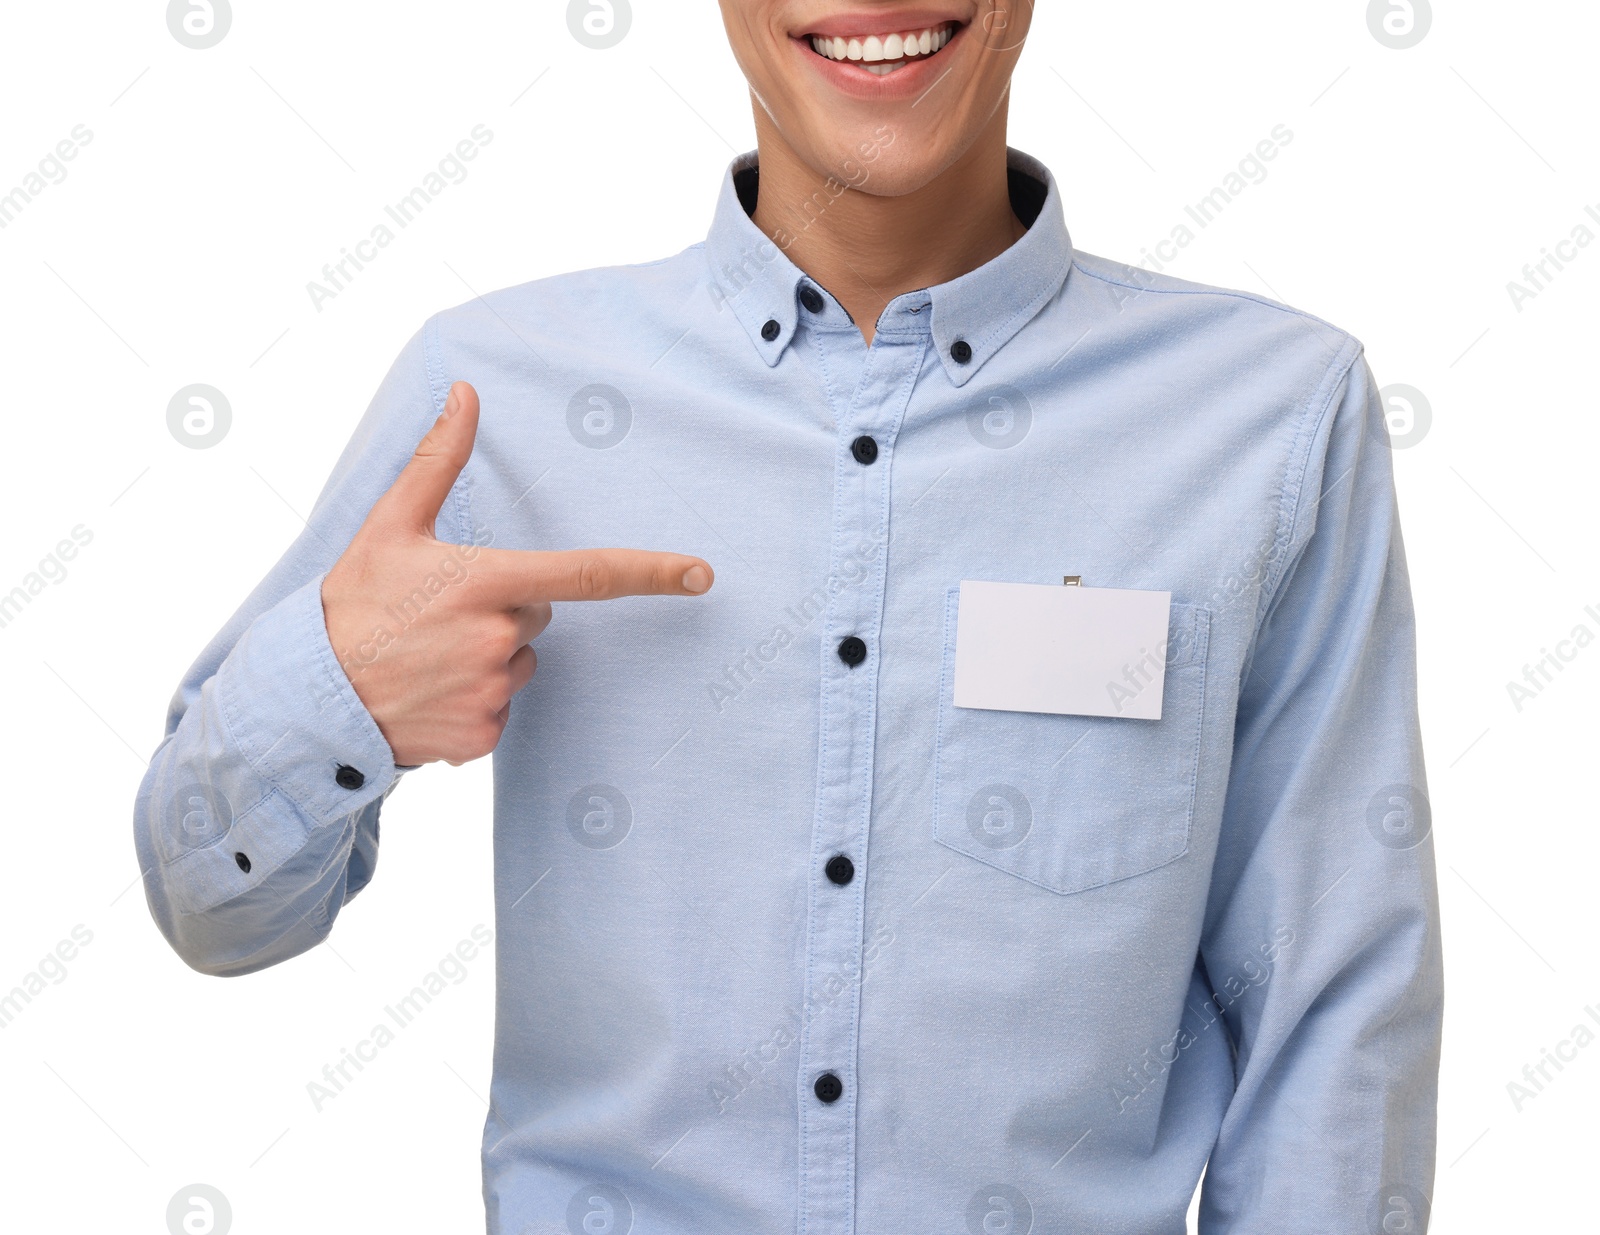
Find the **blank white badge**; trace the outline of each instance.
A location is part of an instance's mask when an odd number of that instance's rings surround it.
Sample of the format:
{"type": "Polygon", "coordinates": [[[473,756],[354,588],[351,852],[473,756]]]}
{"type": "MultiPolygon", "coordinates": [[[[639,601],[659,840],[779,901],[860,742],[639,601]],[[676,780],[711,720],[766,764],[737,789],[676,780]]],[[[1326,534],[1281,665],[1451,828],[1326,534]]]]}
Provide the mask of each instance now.
{"type": "Polygon", "coordinates": [[[1143,719],[1160,719],[1171,592],[975,581],[960,583],[954,678],[955,707],[1143,719]]]}

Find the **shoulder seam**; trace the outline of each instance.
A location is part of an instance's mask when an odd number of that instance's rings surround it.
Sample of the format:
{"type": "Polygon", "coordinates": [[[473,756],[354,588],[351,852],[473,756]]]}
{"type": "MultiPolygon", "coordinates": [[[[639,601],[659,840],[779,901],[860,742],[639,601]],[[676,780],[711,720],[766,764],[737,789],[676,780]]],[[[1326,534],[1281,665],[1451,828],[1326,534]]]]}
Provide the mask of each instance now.
{"type": "MultiPolygon", "coordinates": [[[[439,336],[439,314],[435,313],[426,320],[422,329],[423,335],[426,375],[430,398],[432,417],[436,418],[442,412],[449,385],[446,380],[439,336]]],[[[455,535],[449,539],[451,543],[465,544],[472,525],[469,492],[472,483],[471,474],[472,464],[470,458],[451,488],[441,512],[448,510],[455,524],[455,535]]]]}
{"type": "Polygon", "coordinates": [[[1275,599],[1278,588],[1291,563],[1290,549],[1295,527],[1298,521],[1311,454],[1311,447],[1338,394],[1364,349],[1356,339],[1346,334],[1346,341],[1329,365],[1301,415],[1300,426],[1286,460],[1280,495],[1277,526],[1274,538],[1274,565],[1263,586],[1258,603],[1252,646],[1259,636],[1261,624],[1275,599]]]}
{"type": "Polygon", "coordinates": [[[1182,288],[1148,286],[1117,279],[1082,266],[1075,251],[1071,265],[1087,277],[1115,286],[1126,287],[1136,291],[1172,295],[1209,295],[1243,300],[1317,323],[1349,340],[1348,332],[1308,312],[1269,298],[1240,290],[1202,286],[1182,288]]]}

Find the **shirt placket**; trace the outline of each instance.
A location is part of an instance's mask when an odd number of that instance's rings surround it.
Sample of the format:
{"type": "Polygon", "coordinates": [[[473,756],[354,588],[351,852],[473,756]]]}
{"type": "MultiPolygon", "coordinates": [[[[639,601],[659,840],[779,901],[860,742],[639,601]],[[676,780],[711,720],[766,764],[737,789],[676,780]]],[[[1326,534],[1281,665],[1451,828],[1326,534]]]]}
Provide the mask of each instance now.
{"type": "Polygon", "coordinates": [[[804,1235],[847,1235],[854,1231],[858,1032],[880,636],[886,581],[891,458],[895,439],[926,350],[925,316],[909,320],[908,330],[877,334],[848,407],[837,419],[829,596],[820,665],[820,735],[808,902],[805,999],[799,1051],[799,1231],[804,1235]]]}

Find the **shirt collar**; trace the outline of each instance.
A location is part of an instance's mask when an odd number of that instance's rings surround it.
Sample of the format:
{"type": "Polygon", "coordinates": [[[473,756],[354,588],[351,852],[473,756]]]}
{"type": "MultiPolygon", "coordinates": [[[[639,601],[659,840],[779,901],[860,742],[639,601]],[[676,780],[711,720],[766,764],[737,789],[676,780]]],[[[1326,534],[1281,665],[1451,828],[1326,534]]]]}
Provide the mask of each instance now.
{"type": "MultiPolygon", "coordinates": [[[[1055,179],[1042,162],[1008,147],[1008,170],[1014,207],[1023,215],[1037,202],[1038,212],[1024,235],[991,261],[950,281],[896,297],[886,307],[878,324],[878,332],[930,330],[946,373],[954,386],[962,386],[1058,293],[1071,265],[1073,252],[1055,179]]],[[[726,171],[705,248],[711,267],[710,293],[718,309],[734,313],[768,367],[776,365],[793,337],[801,314],[799,294],[804,286],[818,287],[750,218],[740,197],[741,186],[750,194],[758,160],[754,150],[736,157],[726,171]]]]}

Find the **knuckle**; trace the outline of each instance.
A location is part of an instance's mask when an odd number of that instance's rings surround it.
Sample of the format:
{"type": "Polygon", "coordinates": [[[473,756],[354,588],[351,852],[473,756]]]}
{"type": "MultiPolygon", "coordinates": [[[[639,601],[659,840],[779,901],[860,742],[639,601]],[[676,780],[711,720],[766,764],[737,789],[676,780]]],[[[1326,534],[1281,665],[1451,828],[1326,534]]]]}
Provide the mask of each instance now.
{"type": "Polygon", "coordinates": [[[424,435],[413,452],[413,459],[424,467],[447,462],[451,459],[451,447],[447,436],[437,421],[424,435]]]}
{"type": "Polygon", "coordinates": [[[476,725],[473,736],[473,745],[479,756],[490,754],[497,745],[504,728],[504,722],[497,716],[492,714],[476,725]]]}
{"type": "Polygon", "coordinates": [[[497,617],[493,628],[495,644],[501,654],[501,659],[508,659],[523,642],[521,625],[515,614],[507,613],[497,617]]]}
{"type": "Polygon", "coordinates": [[[467,641],[466,648],[469,658],[467,665],[471,667],[467,675],[469,679],[475,675],[473,671],[480,671],[485,668],[491,668],[506,658],[507,637],[501,622],[491,617],[475,624],[467,641]]]}
{"type": "Polygon", "coordinates": [[[612,574],[610,566],[602,559],[590,556],[579,560],[576,570],[576,590],[584,599],[601,599],[607,596],[612,574]]]}

